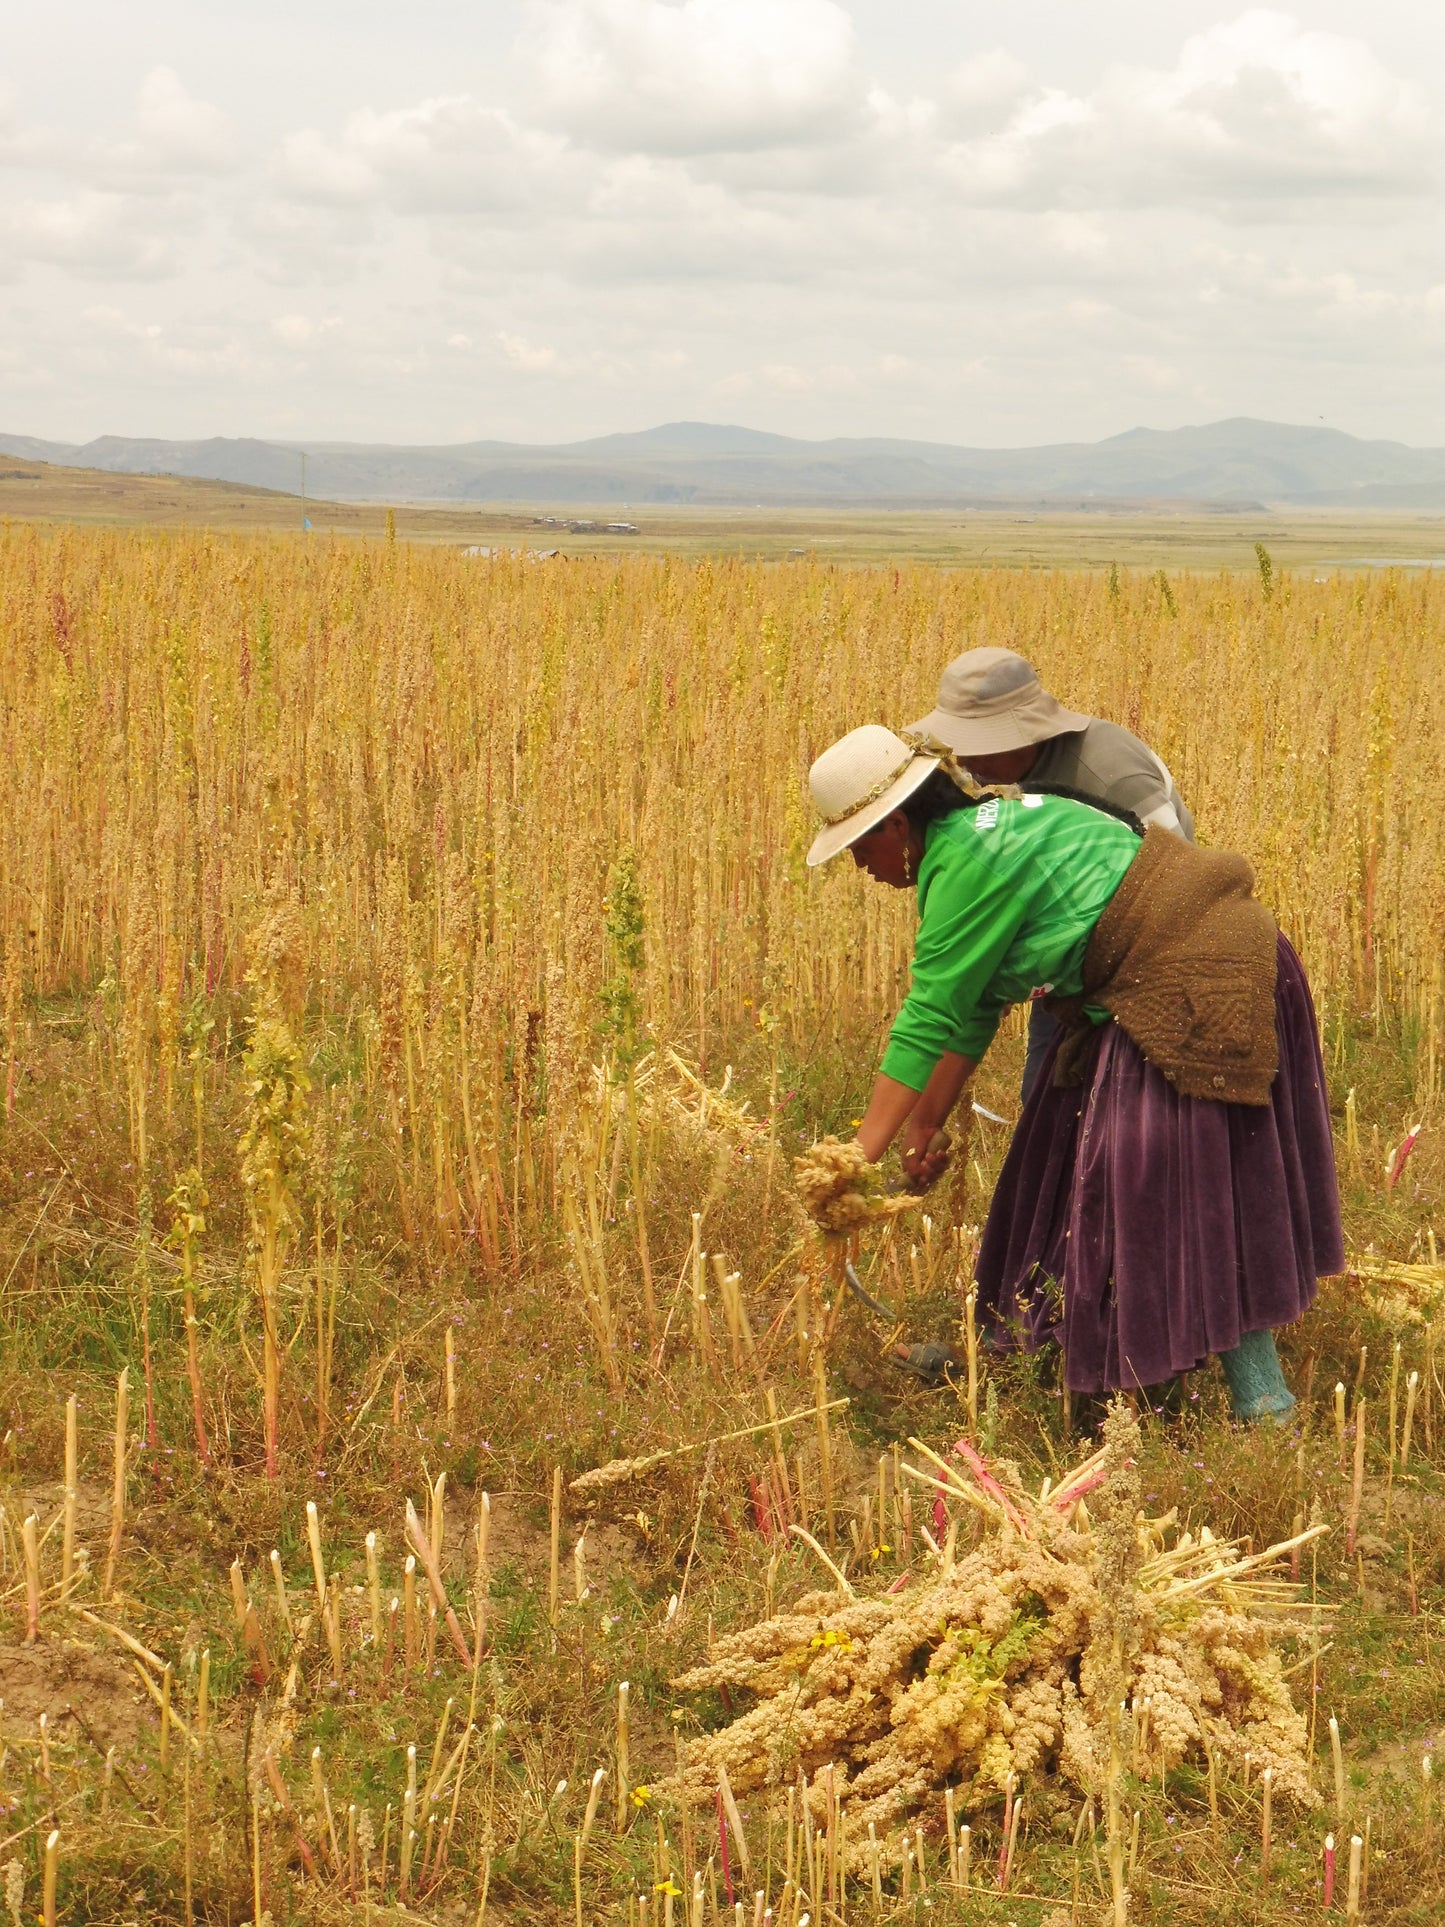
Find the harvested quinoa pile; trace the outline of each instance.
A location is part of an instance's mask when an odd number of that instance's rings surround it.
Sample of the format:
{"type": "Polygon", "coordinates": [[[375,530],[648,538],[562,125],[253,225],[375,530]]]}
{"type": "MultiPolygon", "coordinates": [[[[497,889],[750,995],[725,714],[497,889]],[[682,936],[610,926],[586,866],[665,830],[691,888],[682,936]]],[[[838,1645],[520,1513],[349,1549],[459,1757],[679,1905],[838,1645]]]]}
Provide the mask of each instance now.
{"type": "Polygon", "coordinates": [[[690,1743],[678,1790],[688,1799],[711,1801],[722,1768],[737,1793],[783,1787],[832,1764],[855,1844],[874,1825],[880,1840],[951,1785],[965,1811],[995,1802],[1011,1776],[1018,1787],[1046,1776],[1079,1794],[1100,1796],[1123,1755],[1152,1775],[1185,1761],[1272,1770],[1276,1793],[1313,1806],[1305,1719],[1292,1705],[1278,1650],[1282,1631],[1297,1628],[1294,1588],[1260,1576],[1288,1547],[1249,1558],[1207,1534],[1170,1536],[1171,1521],[1149,1522],[1138,1508],[1138,1423],[1120,1400],[1106,1421],[1104,1450],[1049,1492],[1032,1497],[1007,1467],[988,1467],[963,1445],[958,1469],[937,1475],[993,1518],[979,1545],[946,1570],[943,1557],[903,1591],[866,1598],[816,1591],[780,1615],[718,1640],[707,1663],[680,1677],[678,1687],[748,1695],[752,1704],[729,1724],[690,1743]]]}

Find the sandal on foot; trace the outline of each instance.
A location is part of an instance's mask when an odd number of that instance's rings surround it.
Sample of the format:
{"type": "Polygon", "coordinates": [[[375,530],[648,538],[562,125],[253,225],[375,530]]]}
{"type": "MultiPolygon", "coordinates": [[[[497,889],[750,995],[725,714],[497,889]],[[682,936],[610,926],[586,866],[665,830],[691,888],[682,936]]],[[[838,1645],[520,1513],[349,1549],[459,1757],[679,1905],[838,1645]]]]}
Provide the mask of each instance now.
{"type": "Polygon", "coordinates": [[[951,1383],[954,1376],[963,1366],[951,1346],[935,1341],[907,1345],[901,1344],[894,1347],[893,1358],[898,1367],[933,1386],[951,1383]]]}

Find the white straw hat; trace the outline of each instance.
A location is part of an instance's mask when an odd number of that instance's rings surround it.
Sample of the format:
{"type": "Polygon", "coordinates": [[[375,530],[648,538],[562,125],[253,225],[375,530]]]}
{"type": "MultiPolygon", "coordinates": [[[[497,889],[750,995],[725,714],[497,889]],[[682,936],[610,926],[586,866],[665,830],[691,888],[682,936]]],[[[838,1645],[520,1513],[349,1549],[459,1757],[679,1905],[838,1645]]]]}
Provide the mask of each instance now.
{"type": "Polygon", "coordinates": [[[825,862],[871,830],[926,782],[939,765],[940,759],[916,749],[884,726],[867,724],[850,732],[824,752],[813,764],[808,776],[812,797],[825,821],[805,859],[811,868],[825,862]]]}
{"type": "Polygon", "coordinates": [[[999,647],[982,647],[964,653],[948,664],[940,678],[937,707],[910,727],[913,732],[937,738],[962,757],[1012,751],[1088,727],[1089,718],[1066,708],[1042,688],[1034,669],[1014,651],[999,647]]]}

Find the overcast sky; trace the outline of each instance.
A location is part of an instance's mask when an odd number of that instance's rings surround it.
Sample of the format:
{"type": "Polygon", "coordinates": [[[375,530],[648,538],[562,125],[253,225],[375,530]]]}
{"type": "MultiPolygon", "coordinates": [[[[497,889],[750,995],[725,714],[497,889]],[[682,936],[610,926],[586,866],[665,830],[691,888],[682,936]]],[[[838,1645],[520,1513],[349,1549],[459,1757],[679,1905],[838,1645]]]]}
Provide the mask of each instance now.
{"type": "Polygon", "coordinates": [[[1077,439],[1247,414],[1445,445],[1445,9],[1426,0],[1313,0],[1293,11],[1177,0],[366,0],[50,0],[6,7],[0,50],[0,431],[79,440],[101,433],[447,442],[492,437],[552,442],[682,418],[734,422],[801,435],[890,434],[993,446],[1077,439]]]}

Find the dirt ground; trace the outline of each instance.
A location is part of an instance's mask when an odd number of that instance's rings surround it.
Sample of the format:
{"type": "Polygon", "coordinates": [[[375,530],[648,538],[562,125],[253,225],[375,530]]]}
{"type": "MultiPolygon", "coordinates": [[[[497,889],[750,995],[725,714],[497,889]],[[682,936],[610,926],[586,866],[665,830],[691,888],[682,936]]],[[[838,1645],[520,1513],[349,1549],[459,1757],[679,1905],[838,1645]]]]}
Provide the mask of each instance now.
{"type": "Polygon", "coordinates": [[[101,1752],[113,1745],[124,1751],[132,1750],[143,1729],[154,1723],[154,1714],[129,1662],[119,1656],[70,1639],[43,1636],[32,1646],[0,1645],[0,1694],[5,1742],[14,1739],[30,1743],[37,1741],[41,1714],[47,1715],[52,1742],[64,1745],[99,1744],[101,1752]]]}

